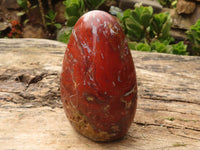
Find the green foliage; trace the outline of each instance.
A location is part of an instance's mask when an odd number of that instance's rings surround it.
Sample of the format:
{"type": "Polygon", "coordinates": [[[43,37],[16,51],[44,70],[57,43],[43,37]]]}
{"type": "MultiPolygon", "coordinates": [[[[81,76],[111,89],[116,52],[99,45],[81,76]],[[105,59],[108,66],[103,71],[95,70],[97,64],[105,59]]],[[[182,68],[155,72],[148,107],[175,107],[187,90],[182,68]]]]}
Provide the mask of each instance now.
{"type": "Polygon", "coordinates": [[[52,10],[50,10],[47,15],[44,16],[52,21],[56,19],[55,18],[57,14],[57,12],[55,12],[52,10]]]}
{"type": "Polygon", "coordinates": [[[162,6],[170,8],[175,8],[178,0],[158,0],[158,1],[162,6]]]}
{"type": "Polygon", "coordinates": [[[133,9],[135,10],[128,9],[123,12],[123,14],[118,13],[117,16],[119,19],[121,23],[125,33],[127,36],[132,42],[129,42],[129,48],[132,49],[142,51],[148,51],[164,53],[168,53],[182,55],[187,55],[187,47],[182,41],[177,44],[170,45],[170,43],[174,40],[170,35],[170,31],[172,23],[171,20],[169,13],[165,13],[153,14],[153,10],[152,7],[148,7],[140,6],[133,9]]]}
{"type": "Polygon", "coordinates": [[[28,9],[28,7],[27,0],[17,0],[17,4],[22,8],[26,10],[28,9]]]}
{"type": "MultiPolygon", "coordinates": [[[[65,14],[67,21],[67,26],[68,26],[67,30],[66,30],[58,35],[58,40],[61,42],[68,43],[68,41],[72,32],[72,28],[69,27],[73,27],[79,18],[86,12],[90,10],[97,9],[107,0],[66,0],[62,3],[66,6],[65,14]]],[[[55,16],[52,16],[52,20],[53,18],[55,16]]],[[[50,17],[49,19],[51,20],[50,17]]]]}
{"type": "Polygon", "coordinates": [[[66,0],[63,2],[66,7],[65,15],[67,20],[67,26],[71,27],[74,26],[78,19],[86,12],[92,10],[98,9],[106,0],[66,0]]]}
{"type": "Polygon", "coordinates": [[[54,10],[49,10],[48,14],[44,16],[50,21],[45,23],[47,24],[45,25],[52,27],[54,26],[55,27],[58,29],[59,29],[63,26],[60,25],[62,24],[56,23],[55,18],[57,14],[57,12],[52,11],[54,10]]]}
{"type": "Polygon", "coordinates": [[[18,11],[17,16],[21,16],[25,15],[26,12],[22,11],[23,12],[19,12],[18,11]]]}
{"type": "Polygon", "coordinates": [[[99,8],[106,0],[84,0],[85,5],[87,10],[95,10],[99,8]]]}
{"type": "Polygon", "coordinates": [[[167,41],[172,41],[172,39],[170,35],[170,31],[172,23],[171,21],[171,17],[170,17],[169,13],[158,13],[160,14],[155,14],[153,15],[153,19],[150,25],[151,34],[152,38],[156,38],[157,37],[160,41],[169,40],[167,41]]]}
{"type": "Polygon", "coordinates": [[[128,44],[130,49],[134,50],[143,51],[151,51],[151,47],[146,43],[141,43],[133,42],[129,42],[128,44]]]}
{"type": "Polygon", "coordinates": [[[80,18],[81,14],[82,16],[85,12],[84,8],[85,10],[84,1],[82,0],[67,0],[63,2],[66,7],[65,15],[67,20],[67,26],[71,26],[70,27],[74,26],[77,21],[80,18]]]}
{"type": "Polygon", "coordinates": [[[67,44],[69,40],[70,36],[72,32],[72,28],[69,28],[62,33],[58,35],[57,40],[59,41],[67,44]]]}
{"type": "Polygon", "coordinates": [[[157,39],[159,39],[161,41],[168,40],[172,40],[172,38],[170,36],[169,32],[171,28],[171,19],[169,13],[167,13],[153,14],[153,8],[149,6],[150,7],[139,6],[141,7],[137,7],[133,10],[128,9],[126,10],[125,10],[123,14],[119,14],[117,15],[123,26],[124,30],[125,33],[130,40],[140,42],[145,41],[149,44],[153,41],[157,39]]]}
{"type": "Polygon", "coordinates": [[[140,43],[134,42],[129,42],[128,44],[130,49],[135,50],[142,51],[157,52],[162,53],[166,53],[180,55],[188,55],[187,51],[186,53],[187,47],[188,46],[183,43],[184,42],[180,42],[176,44],[169,45],[168,41],[165,41],[161,42],[158,40],[155,41],[150,44],[144,43],[138,42],[140,43]]]}
{"type": "Polygon", "coordinates": [[[169,46],[167,41],[162,42],[158,41],[155,41],[151,43],[151,47],[152,51],[155,51],[161,53],[172,53],[173,49],[171,45],[170,44],[169,46]]]}
{"type": "Polygon", "coordinates": [[[29,13],[29,9],[33,9],[37,7],[37,5],[35,5],[31,6],[30,2],[27,0],[17,0],[17,3],[24,11],[17,13],[18,16],[21,16],[27,13],[29,13]]]}
{"type": "Polygon", "coordinates": [[[140,24],[145,28],[147,28],[149,25],[150,20],[151,22],[153,12],[153,8],[149,6],[150,7],[136,7],[135,10],[132,11],[132,16],[136,22],[140,24]]]}
{"type": "Polygon", "coordinates": [[[196,24],[191,26],[189,30],[186,32],[187,36],[187,37],[191,42],[193,46],[194,54],[200,56],[200,18],[196,23],[196,24]]]}
{"type": "Polygon", "coordinates": [[[18,11],[17,16],[22,16],[26,14],[26,12],[27,14],[29,10],[28,9],[28,4],[27,0],[17,0],[17,4],[22,8],[25,10],[23,11],[19,12],[18,11]]]}
{"type": "Polygon", "coordinates": [[[125,33],[128,37],[129,38],[134,41],[140,41],[145,37],[147,37],[146,33],[149,29],[148,30],[149,24],[150,21],[151,23],[153,11],[152,7],[136,7],[134,10],[128,9],[124,11],[123,15],[119,14],[117,15],[119,19],[122,23],[124,28],[125,33]]]}
{"type": "MultiPolygon", "coordinates": [[[[18,11],[17,16],[19,16],[28,15],[30,10],[36,8],[37,6],[38,5],[31,6],[30,2],[27,0],[17,0],[18,5],[24,10],[19,12],[18,11]]],[[[30,19],[25,19],[23,23],[25,24],[30,21],[28,20],[30,19]]]]}
{"type": "Polygon", "coordinates": [[[188,55],[188,52],[186,52],[187,48],[187,45],[184,44],[182,40],[181,42],[180,42],[176,44],[174,44],[172,45],[173,49],[173,54],[182,55],[188,55]]]}

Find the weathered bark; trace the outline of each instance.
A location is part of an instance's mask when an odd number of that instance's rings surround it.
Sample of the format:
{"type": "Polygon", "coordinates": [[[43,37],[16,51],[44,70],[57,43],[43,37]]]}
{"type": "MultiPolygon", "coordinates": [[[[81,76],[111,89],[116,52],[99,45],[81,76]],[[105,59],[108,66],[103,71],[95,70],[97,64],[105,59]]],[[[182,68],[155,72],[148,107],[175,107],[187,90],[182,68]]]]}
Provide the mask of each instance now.
{"type": "Polygon", "coordinates": [[[96,143],[91,141],[75,132],[69,123],[64,113],[60,99],[59,83],[62,61],[65,51],[66,45],[55,41],[40,39],[1,39],[0,42],[0,134],[0,147],[2,150],[11,149],[31,149],[35,150],[42,149],[78,149],[82,150],[89,149],[108,149],[112,150],[119,149],[175,149],[191,149],[195,150],[200,149],[200,57],[170,55],[165,54],[132,51],[137,73],[138,85],[138,106],[135,119],[127,135],[121,140],[110,143],[96,143]]]}

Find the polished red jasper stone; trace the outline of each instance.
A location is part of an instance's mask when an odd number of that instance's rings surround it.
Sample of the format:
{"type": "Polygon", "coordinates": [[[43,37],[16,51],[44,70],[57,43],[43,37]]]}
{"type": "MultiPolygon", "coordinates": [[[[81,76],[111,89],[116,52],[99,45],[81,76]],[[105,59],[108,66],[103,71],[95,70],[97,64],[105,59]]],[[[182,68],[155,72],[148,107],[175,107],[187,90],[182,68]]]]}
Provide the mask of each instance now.
{"type": "Polygon", "coordinates": [[[136,74],[134,64],[123,30],[113,16],[105,12],[96,10],[84,14],[76,23],[70,37],[64,57],[61,76],[61,99],[67,116],[73,127],[81,134],[95,141],[111,141],[123,137],[127,132],[135,115],[137,103],[137,89],[136,74]]]}

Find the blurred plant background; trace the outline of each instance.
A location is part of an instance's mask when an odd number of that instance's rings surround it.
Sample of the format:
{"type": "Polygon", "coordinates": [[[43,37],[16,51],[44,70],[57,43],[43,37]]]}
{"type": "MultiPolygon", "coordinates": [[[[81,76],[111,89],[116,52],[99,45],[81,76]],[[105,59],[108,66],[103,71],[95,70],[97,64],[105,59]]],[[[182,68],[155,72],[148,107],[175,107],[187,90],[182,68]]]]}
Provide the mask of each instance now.
{"type": "Polygon", "coordinates": [[[124,31],[127,36],[131,41],[129,44],[130,49],[132,49],[142,51],[154,51],[163,53],[167,53],[183,55],[187,55],[187,45],[185,45],[182,41],[176,44],[170,44],[174,42],[174,38],[170,36],[170,31],[172,23],[169,13],[164,12],[164,13],[153,14],[153,9],[151,6],[147,7],[141,6],[136,6],[135,10],[128,9],[123,12],[123,14],[118,13],[118,17],[121,22],[124,29],[124,31]]]}
{"type": "Polygon", "coordinates": [[[68,43],[68,41],[74,26],[78,19],[85,13],[89,11],[99,9],[108,12],[118,20],[126,35],[128,40],[130,49],[134,50],[143,51],[167,53],[181,55],[195,55],[200,56],[200,2],[196,1],[180,0],[143,0],[139,4],[137,0],[0,0],[0,38],[44,38],[56,40],[61,42],[68,43]]]}

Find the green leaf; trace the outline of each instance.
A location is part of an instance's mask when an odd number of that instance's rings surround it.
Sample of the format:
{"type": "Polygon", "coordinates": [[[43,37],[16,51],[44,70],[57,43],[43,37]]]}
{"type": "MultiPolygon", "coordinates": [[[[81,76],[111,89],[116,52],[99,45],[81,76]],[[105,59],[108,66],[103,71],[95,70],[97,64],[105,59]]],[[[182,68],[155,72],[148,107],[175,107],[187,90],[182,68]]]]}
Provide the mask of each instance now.
{"type": "Polygon", "coordinates": [[[132,19],[133,19],[139,23],[140,23],[140,14],[138,14],[136,10],[132,11],[131,10],[132,19]]]}
{"type": "Polygon", "coordinates": [[[51,20],[50,16],[49,15],[45,15],[46,18],[51,20]]]}
{"type": "Polygon", "coordinates": [[[146,8],[148,8],[148,12],[150,13],[151,16],[153,13],[153,7],[150,6],[146,8]]]}
{"type": "Polygon", "coordinates": [[[37,5],[34,5],[30,8],[33,9],[37,7],[37,5]]]}
{"type": "Polygon", "coordinates": [[[46,24],[47,26],[52,25],[52,23],[48,22],[46,24]]]}
{"type": "Polygon", "coordinates": [[[65,14],[67,21],[67,26],[73,26],[81,15],[84,14],[85,10],[84,12],[85,7],[84,2],[83,0],[67,0],[62,3],[65,5],[66,5],[65,14]]]}
{"type": "Polygon", "coordinates": [[[182,55],[188,55],[187,50],[187,45],[184,44],[182,40],[181,42],[180,42],[176,44],[174,44],[172,45],[173,49],[173,54],[182,55]]]}
{"type": "Polygon", "coordinates": [[[27,0],[17,0],[17,4],[22,8],[26,10],[27,8],[28,10],[27,5],[27,0]]]}
{"type": "Polygon", "coordinates": [[[131,9],[127,9],[123,12],[123,16],[126,17],[128,16],[129,18],[131,11],[131,9]]]}
{"type": "Polygon", "coordinates": [[[143,37],[144,35],[144,31],[141,25],[136,23],[135,24],[133,23],[127,23],[126,26],[127,30],[127,34],[130,36],[131,40],[140,41],[143,37]]]}
{"type": "Polygon", "coordinates": [[[63,26],[61,24],[57,23],[53,25],[58,29],[59,29],[63,26]]]}
{"type": "Polygon", "coordinates": [[[128,37],[132,40],[139,41],[144,40],[149,33],[144,33],[146,32],[150,32],[150,25],[153,15],[153,9],[154,8],[150,7],[139,6],[134,9],[135,10],[128,9],[124,11],[123,16],[119,15],[118,16],[118,17],[123,24],[124,26],[124,30],[128,37]]]}
{"type": "Polygon", "coordinates": [[[22,16],[26,13],[24,12],[19,12],[18,11],[17,16],[22,16]]]}
{"type": "Polygon", "coordinates": [[[144,43],[130,42],[128,44],[130,49],[132,50],[145,51],[151,51],[151,48],[148,44],[144,43]]]}
{"type": "Polygon", "coordinates": [[[66,5],[66,17],[67,19],[72,16],[80,17],[84,12],[84,4],[83,0],[66,0],[64,4],[66,5]]]}
{"type": "Polygon", "coordinates": [[[29,21],[29,19],[27,19],[24,21],[24,25],[26,25],[29,21]]]}
{"type": "Polygon", "coordinates": [[[67,22],[67,26],[71,27],[74,26],[78,19],[78,17],[74,16],[70,16],[72,17],[68,18],[67,22]]]}
{"type": "Polygon", "coordinates": [[[141,24],[146,28],[149,26],[152,18],[152,15],[148,13],[144,13],[146,14],[141,15],[141,24]]]}
{"type": "Polygon", "coordinates": [[[129,49],[134,50],[136,50],[136,48],[135,48],[137,44],[137,42],[128,42],[129,49]]]}
{"type": "Polygon", "coordinates": [[[156,42],[152,42],[151,45],[151,49],[154,51],[162,53],[168,53],[166,52],[170,53],[170,51],[166,48],[170,48],[171,47],[167,47],[164,43],[162,43],[159,41],[154,41],[156,42]]]}
{"type": "Polygon", "coordinates": [[[169,16],[167,16],[165,20],[162,21],[164,22],[160,22],[163,24],[161,31],[162,33],[166,35],[170,33],[169,32],[171,28],[171,24],[172,24],[171,20],[169,16]]]}
{"type": "Polygon", "coordinates": [[[198,55],[200,55],[200,18],[195,24],[191,26],[189,30],[186,32],[187,36],[187,38],[191,41],[192,45],[192,49],[194,50],[193,54],[198,55]]]}
{"type": "Polygon", "coordinates": [[[138,43],[136,46],[136,50],[143,51],[151,51],[151,48],[148,44],[144,43],[138,43]]]}
{"type": "Polygon", "coordinates": [[[170,40],[171,39],[170,37],[170,33],[169,33],[171,28],[171,24],[172,24],[170,15],[168,14],[170,13],[162,13],[158,14],[154,14],[153,16],[153,19],[151,24],[150,27],[150,31],[154,37],[157,36],[157,40],[158,39],[162,41],[166,40],[170,40]]]}
{"type": "Polygon", "coordinates": [[[54,10],[49,10],[48,14],[44,16],[47,18],[51,20],[51,21],[55,20],[55,18],[57,14],[57,12],[52,11],[54,10]]]}
{"type": "Polygon", "coordinates": [[[119,11],[117,14],[117,17],[122,23],[123,19],[123,13],[122,15],[119,11]]]}
{"type": "Polygon", "coordinates": [[[177,2],[177,0],[174,1],[173,0],[171,4],[172,8],[176,8],[177,2]]]}
{"type": "Polygon", "coordinates": [[[72,4],[67,7],[66,8],[67,19],[72,16],[80,17],[79,10],[78,6],[74,4],[72,4]]]}
{"type": "Polygon", "coordinates": [[[79,4],[80,8],[79,6],[79,13],[82,15],[84,12],[85,7],[84,2],[85,1],[81,0],[79,2],[80,6],[79,4]]]}

